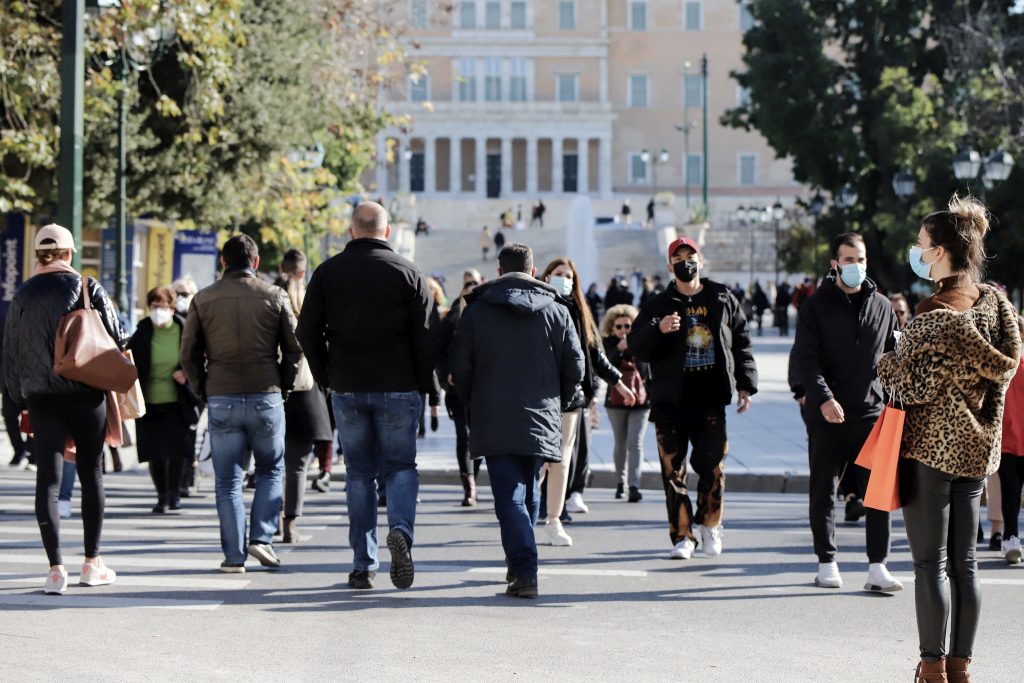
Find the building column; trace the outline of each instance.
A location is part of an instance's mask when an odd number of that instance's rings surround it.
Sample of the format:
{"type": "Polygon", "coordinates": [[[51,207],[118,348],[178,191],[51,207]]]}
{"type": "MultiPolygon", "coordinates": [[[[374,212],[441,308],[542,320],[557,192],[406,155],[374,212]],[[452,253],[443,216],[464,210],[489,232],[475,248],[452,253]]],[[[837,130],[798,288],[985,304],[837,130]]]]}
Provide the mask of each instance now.
{"type": "Polygon", "coordinates": [[[598,156],[599,160],[598,177],[598,188],[601,196],[606,198],[610,196],[612,192],[612,159],[611,138],[607,136],[599,138],[599,145],[598,156]]]}
{"type": "Polygon", "coordinates": [[[435,158],[436,146],[436,138],[432,136],[423,138],[424,150],[424,192],[429,195],[436,194],[436,162],[435,158]]]}
{"type": "Polygon", "coordinates": [[[398,165],[398,192],[405,194],[410,193],[410,160],[406,158],[406,152],[411,150],[411,141],[407,141],[404,145],[400,140],[395,148],[397,157],[396,162],[398,165]]]}
{"type": "Polygon", "coordinates": [[[552,189],[555,194],[561,194],[564,192],[563,187],[563,139],[560,137],[552,137],[552,189]]]}
{"type": "Polygon", "coordinates": [[[449,146],[450,156],[450,192],[455,194],[462,193],[461,146],[462,141],[460,137],[451,137],[449,146]]]}
{"type": "Polygon", "coordinates": [[[582,194],[589,194],[590,190],[589,175],[589,137],[577,138],[577,175],[578,179],[577,186],[577,191],[582,194]]]}
{"type": "Polygon", "coordinates": [[[504,136],[501,140],[501,197],[508,197],[512,192],[512,139],[504,136]]]}
{"type": "Polygon", "coordinates": [[[486,197],[486,151],[487,137],[477,137],[475,143],[475,176],[476,180],[475,187],[475,193],[481,197],[486,197]]]}
{"type": "Polygon", "coordinates": [[[534,198],[538,193],[538,138],[532,137],[527,139],[525,160],[526,166],[526,192],[534,198]]]}
{"type": "Polygon", "coordinates": [[[381,195],[388,193],[387,180],[387,152],[386,139],[385,134],[381,133],[376,136],[376,154],[375,179],[377,187],[377,193],[381,195]]]}

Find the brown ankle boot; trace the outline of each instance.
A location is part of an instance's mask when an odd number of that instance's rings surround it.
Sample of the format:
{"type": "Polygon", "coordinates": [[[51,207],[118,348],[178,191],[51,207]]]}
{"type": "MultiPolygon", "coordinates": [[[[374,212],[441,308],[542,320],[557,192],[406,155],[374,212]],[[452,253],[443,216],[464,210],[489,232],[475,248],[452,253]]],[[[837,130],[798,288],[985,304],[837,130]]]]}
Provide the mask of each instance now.
{"type": "Polygon", "coordinates": [[[917,668],[915,675],[915,683],[935,683],[947,681],[946,668],[946,659],[943,658],[936,662],[928,662],[922,659],[917,668]]]}
{"type": "Polygon", "coordinates": [[[461,503],[461,507],[470,507],[475,505],[475,483],[471,474],[460,474],[460,477],[464,493],[464,497],[461,503]]]}
{"type": "Polygon", "coordinates": [[[956,681],[957,683],[970,681],[970,675],[967,669],[971,659],[950,656],[946,660],[946,665],[947,679],[951,682],[956,681]]]}
{"type": "Polygon", "coordinates": [[[284,517],[282,544],[298,544],[300,540],[295,517],[284,517]]]}

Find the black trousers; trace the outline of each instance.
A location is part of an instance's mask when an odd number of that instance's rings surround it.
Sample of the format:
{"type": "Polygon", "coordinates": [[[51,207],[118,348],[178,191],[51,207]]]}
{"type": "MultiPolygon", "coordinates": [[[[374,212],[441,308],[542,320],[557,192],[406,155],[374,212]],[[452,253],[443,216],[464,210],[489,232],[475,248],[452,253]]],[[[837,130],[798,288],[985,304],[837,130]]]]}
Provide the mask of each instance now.
{"type": "Polygon", "coordinates": [[[149,463],[149,471],[156,491],[159,505],[175,504],[180,498],[182,474],[186,464],[190,464],[194,455],[194,434],[178,403],[148,404],[146,415],[136,422],[139,459],[149,463]]]}
{"type": "Polygon", "coordinates": [[[450,417],[453,421],[456,435],[456,455],[460,476],[471,473],[478,474],[480,467],[481,460],[473,461],[469,449],[469,427],[467,411],[461,400],[453,392],[446,395],[446,407],[450,417]]]}
{"type": "Polygon", "coordinates": [[[965,478],[946,473],[905,457],[900,462],[899,475],[900,497],[915,570],[915,598],[921,657],[929,661],[936,661],[947,654],[946,641],[949,633],[948,655],[958,657],[971,657],[980,615],[981,592],[976,559],[976,536],[980,518],[980,500],[985,478],[965,478]]]}
{"type": "Polygon", "coordinates": [[[1022,486],[1024,486],[1024,456],[1003,453],[999,470],[1000,488],[1002,496],[1002,508],[1004,524],[1003,538],[1008,538],[1012,536],[1020,538],[1019,529],[1019,518],[1021,511],[1022,486]]]}
{"type": "Polygon", "coordinates": [[[589,452],[591,448],[591,431],[589,415],[589,410],[584,410],[578,422],[578,433],[575,445],[575,450],[570,467],[569,479],[566,494],[567,498],[574,493],[583,494],[589,474],[589,452]]]}
{"type": "Polygon", "coordinates": [[[306,475],[313,452],[314,440],[309,438],[288,437],[286,434],[284,459],[285,477],[283,512],[284,516],[293,518],[300,517],[303,511],[306,475]]]}
{"type": "Polygon", "coordinates": [[[10,440],[15,457],[28,453],[31,458],[32,448],[32,439],[23,434],[20,430],[20,415],[22,407],[15,402],[5,389],[2,394],[2,415],[6,431],[10,440]]]}
{"type": "Polygon", "coordinates": [[[51,566],[63,564],[59,536],[59,518],[57,500],[63,472],[63,458],[66,437],[71,436],[76,447],[76,469],[81,488],[81,511],[84,535],[85,558],[98,557],[105,498],[102,479],[103,446],[105,437],[106,409],[104,395],[101,391],[30,398],[28,402],[29,419],[34,433],[34,451],[37,468],[35,510],[45,551],[51,566]]]}
{"type": "MultiPolygon", "coordinates": [[[[815,552],[820,563],[833,562],[836,554],[834,509],[837,489],[840,481],[848,468],[853,468],[858,490],[854,492],[862,499],[866,490],[869,471],[853,463],[874,425],[874,420],[849,421],[839,424],[824,423],[819,416],[813,416],[808,422],[810,446],[809,518],[815,552]]],[[[884,562],[889,552],[891,525],[889,513],[868,508],[866,514],[866,543],[869,562],[874,563],[884,562]]]]}

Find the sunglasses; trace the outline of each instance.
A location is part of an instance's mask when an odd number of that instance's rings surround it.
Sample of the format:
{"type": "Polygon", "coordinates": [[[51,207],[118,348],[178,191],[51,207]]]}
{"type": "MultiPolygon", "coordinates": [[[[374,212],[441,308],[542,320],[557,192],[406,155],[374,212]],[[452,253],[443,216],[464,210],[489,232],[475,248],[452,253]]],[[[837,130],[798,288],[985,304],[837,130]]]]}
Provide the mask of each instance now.
{"type": "Polygon", "coordinates": [[[614,329],[631,329],[632,326],[630,322],[625,324],[616,324],[614,325],[614,329]]]}

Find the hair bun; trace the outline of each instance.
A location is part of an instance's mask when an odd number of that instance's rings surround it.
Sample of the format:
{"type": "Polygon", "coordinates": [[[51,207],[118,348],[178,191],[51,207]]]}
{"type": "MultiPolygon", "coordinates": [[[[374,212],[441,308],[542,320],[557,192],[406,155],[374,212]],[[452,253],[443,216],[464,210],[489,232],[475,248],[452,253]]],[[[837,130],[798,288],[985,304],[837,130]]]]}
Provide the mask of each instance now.
{"type": "Polygon", "coordinates": [[[984,238],[990,227],[989,212],[986,206],[974,197],[969,195],[964,197],[954,194],[949,203],[948,208],[949,213],[954,217],[958,231],[967,242],[972,241],[972,231],[979,238],[984,238]]]}

